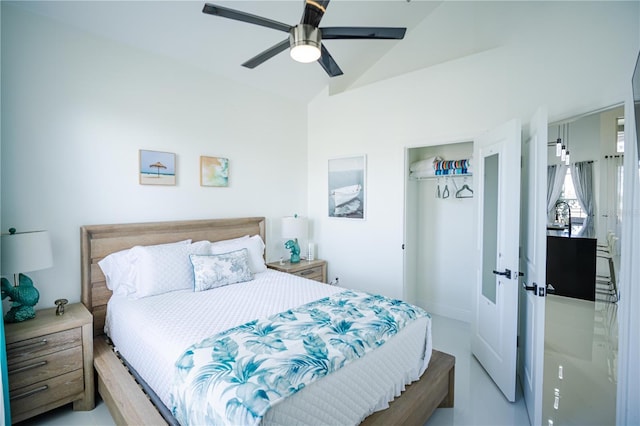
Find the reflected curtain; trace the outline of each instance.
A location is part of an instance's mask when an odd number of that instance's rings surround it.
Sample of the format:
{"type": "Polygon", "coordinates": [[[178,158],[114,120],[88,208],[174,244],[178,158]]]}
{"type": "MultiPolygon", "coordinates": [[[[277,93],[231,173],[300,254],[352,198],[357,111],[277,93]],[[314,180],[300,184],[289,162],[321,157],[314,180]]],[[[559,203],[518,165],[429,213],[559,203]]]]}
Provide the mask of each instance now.
{"type": "Polygon", "coordinates": [[[548,223],[552,223],[555,219],[555,205],[560,196],[563,188],[565,175],[566,175],[566,166],[562,163],[557,165],[549,165],[547,175],[547,207],[548,223]]]}
{"type": "Polygon", "coordinates": [[[595,237],[594,217],[595,209],[595,205],[593,183],[593,161],[576,162],[570,166],[572,179],[576,194],[577,199],[586,216],[583,226],[577,233],[578,236],[584,236],[595,237]]]}
{"type": "Polygon", "coordinates": [[[640,334],[637,329],[640,322],[640,264],[640,215],[640,183],[638,165],[639,158],[636,142],[636,130],[635,121],[640,118],[634,114],[634,103],[632,93],[630,90],[625,103],[624,189],[624,198],[622,216],[621,251],[619,290],[621,296],[617,306],[619,330],[618,336],[618,374],[616,400],[616,424],[640,424],[640,379],[640,363],[638,363],[638,354],[640,346],[640,334]]]}
{"type": "Polygon", "coordinates": [[[623,163],[624,159],[622,155],[609,156],[605,156],[604,165],[604,190],[600,192],[604,194],[600,207],[602,211],[603,219],[601,222],[604,228],[599,231],[603,236],[609,231],[613,232],[617,237],[621,235],[622,197],[623,173],[623,163]]]}

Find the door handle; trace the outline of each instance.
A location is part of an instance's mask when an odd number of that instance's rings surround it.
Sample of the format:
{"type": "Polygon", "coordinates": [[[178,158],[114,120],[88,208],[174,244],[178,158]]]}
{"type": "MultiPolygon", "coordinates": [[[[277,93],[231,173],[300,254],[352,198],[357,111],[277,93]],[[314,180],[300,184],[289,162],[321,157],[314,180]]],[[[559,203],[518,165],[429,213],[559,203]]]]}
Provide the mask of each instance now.
{"type": "Polygon", "coordinates": [[[505,271],[501,272],[495,270],[491,271],[496,275],[504,276],[508,279],[511,279],[511,273],[512,273],[510,269],[505,269],[505,271]]]}
{"type": "Polygon", "coordinates": [[[536,295],[540,297],[544,297],[545,295],[545,289],[544,287],[540,287],[534,282],[532,286],[528,286],[523,281],[522,285],[525,291],[533,291],[534,295],[536,295]]]}

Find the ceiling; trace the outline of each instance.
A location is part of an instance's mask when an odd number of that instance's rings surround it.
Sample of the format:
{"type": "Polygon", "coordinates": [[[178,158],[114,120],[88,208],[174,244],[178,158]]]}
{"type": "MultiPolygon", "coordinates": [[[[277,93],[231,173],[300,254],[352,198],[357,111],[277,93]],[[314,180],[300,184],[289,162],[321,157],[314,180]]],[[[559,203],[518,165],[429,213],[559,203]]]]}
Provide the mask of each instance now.
{"type": "MultiPolygon", "coordinates": [[[[286,50],[253,70],[240,66],[245,61],[287,37],[285,33],[267,28],[201,13],[205,1],[182,0],[177,1],[23,1],[10,3],[26,10],[48,17],[93,34],[185,63],[211,73],[212,78],[222,77],[297,101],[306,103],[325,89],[334,94],[359,85],[367,84],[493,47],[496,41],[485,30],[482,37],[464,33],[466,27],[461,25],[455,30],[448,24],[429,18],[442,5],[442,1],[408,0],[334,0],[330,3],[320,26],[390,26],[407,27],[407,34],[404,40],[326,40],[325,45],[344,72],[343,76],[330,78],[318,63],[303,64],[293,61],[286,50]]],[[[291,25],[299,23],[304,5],[304,0],[212,1],[211,3],[247,12],[291,25]]],[[[473,16],[473,7],[467,6],[468,13],[473,16]]]]}

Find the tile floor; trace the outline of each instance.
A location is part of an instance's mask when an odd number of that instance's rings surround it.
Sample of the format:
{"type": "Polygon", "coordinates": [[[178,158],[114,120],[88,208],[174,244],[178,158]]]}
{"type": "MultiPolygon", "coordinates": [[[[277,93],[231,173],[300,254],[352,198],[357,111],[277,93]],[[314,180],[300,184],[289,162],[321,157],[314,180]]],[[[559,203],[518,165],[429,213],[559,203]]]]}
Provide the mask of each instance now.
{"type": "Polygon", "coordinates": [[[543,409],[544,426],[563,425],[615,425],[617,374],[617,304],[603,301],[590,302],[583,300],[558,296],[548,296],[546,305],[545,362],[543,409]]]}
{"type": "MultiPolygon", "coordinates": [[[[545,377],[544,416],[549,425],[598,424],[615,424],[615,354],[617,350],[617,339],[609,337],[615,317],[615,305],[580,301],[550,296],[548,308],[552,332],[547,341],[545,355],[545,377]],[[563,366],[562,381],[557,376],[559,365],[563,366]],[[593,332],[580,327],[588,324],[594,325],[593,332]]],[[[455,408],[438,409],[425,426],[452,425],[528,425],[529,421],[520,391],[515,403],[508,403],[475,358],[470,354],[470,324],[438,316],[433,316],[433,339],[435,348],[453,354],[456,358],[455,408]]],[[[93,425],[110,426],[115,424],[103,402],[99,401],[95,409],[89,412],[74,412],[67,406],[26,421],[20,425],[54,426],[93,425]]]]}

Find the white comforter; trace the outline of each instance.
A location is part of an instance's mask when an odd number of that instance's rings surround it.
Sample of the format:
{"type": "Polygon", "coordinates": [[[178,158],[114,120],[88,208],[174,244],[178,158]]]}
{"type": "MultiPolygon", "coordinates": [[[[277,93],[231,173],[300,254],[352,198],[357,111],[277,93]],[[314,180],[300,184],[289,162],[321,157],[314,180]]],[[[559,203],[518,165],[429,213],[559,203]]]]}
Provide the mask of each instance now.
{"type": "MultiPolygon", "coordinates": [[[[184,291],[167,293],[136,300],[113,296],[109,302],[105,330],[119,351],[153,389],[165,404],[169,405],[169,394],[176,360],[188,346],[209,336],[258,318],[263,318],[341,291],[343,288],[330,286],[276,271],[269,270],[255,275],[254,281],[231,285],[203,292],[184,291]]],[[[403,390],[405,385],[419,378],[426,368],[431,354],[431,322],[429,318],[423,318],[412,323],[384,345],[363,358],[316,382],[271,409],[263,419],[263,424],[357,424],[374,411],[386,408],[389,402],[403,390]]]]}

